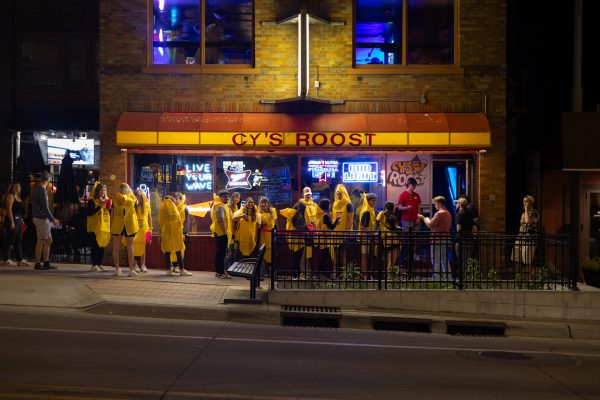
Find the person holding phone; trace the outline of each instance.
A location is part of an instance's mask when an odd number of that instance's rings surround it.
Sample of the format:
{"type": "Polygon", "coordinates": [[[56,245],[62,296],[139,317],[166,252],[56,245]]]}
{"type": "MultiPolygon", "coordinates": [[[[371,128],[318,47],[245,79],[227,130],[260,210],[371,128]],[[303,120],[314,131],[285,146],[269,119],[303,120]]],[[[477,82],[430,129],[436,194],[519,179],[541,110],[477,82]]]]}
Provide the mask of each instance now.
{"type": "Polygon", "coordinates": [[[97,272],[105,271],[102,265],[105,247],[110,243],[110,217],[111,201],[107,194],[107,188],[102,182],[97,181],[92,189],[91,196],[87,203],[86,209],[87,219],[87,231],[90,235],[91,249],[91,272],[97,272]]]}

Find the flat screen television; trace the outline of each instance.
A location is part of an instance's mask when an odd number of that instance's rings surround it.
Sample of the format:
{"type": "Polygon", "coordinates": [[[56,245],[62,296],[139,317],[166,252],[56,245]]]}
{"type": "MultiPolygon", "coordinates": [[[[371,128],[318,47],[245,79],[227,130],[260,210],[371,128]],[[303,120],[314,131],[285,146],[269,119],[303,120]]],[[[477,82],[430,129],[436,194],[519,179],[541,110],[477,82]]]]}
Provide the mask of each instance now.
{"type": "Polygon", "coordinates": [[[50,138],[47,140],[48,156],[48,164],[61,164],[64,156],[67,151],[70,153],[74,165],[94,165],[94,139],[56,139],[50,138]]]}

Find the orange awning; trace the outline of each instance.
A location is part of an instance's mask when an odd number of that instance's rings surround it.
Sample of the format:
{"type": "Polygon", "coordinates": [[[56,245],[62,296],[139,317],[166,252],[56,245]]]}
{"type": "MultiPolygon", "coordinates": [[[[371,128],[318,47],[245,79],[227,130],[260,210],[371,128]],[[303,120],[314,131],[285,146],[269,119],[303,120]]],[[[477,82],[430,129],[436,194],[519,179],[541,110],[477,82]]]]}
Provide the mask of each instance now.
{"type": "Polygon", "coordinates": [[[269,149],[301,147],[311,149],[344,147],[348,150],[394,148],[400,149],[425,148],[479,149],[491,147],[491,134],[488,119],[482,113],[412,113],[294,114],[272,113],[150,113],[124,112],[119,119],[117,127],[117,144],[124,147],[157,146],[206,149],[215,148],[256,148],[269,149]]]}

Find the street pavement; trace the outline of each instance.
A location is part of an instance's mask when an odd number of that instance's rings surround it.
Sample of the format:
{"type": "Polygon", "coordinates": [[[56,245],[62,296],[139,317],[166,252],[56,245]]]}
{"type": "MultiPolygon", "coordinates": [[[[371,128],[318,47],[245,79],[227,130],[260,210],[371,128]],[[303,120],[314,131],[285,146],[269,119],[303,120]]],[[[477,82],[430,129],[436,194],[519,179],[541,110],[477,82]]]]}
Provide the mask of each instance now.
{"type": "MultiPolygon", "coordinates": [[[[115,277],[113,267],[106,267],[106,272],[91,272],[89,265],[73,264],[56,264],[60,269],[47,271],[34,271],[32,267],[18,267],[0,266],[0,305],[46,307],[80,310],[93,314],[221,321],[280,325],[283,319],[282,307],[278,304],[269,304],[269,279],[263,281],[256,294],[263,304],[230,304],[231,300],[238,303],[249,297],[249,281],[241,278],[222,280],[215,277],[214,272],[194,271],[192,277],[168,276],[165,270],[153,270],[135,277],[115,277]]],[[[504,325],[506,336],[600,339],[600,321],[566,321],[497,317],[440,313],[411,312],[404,310],[360,309],[350,305],[342,306],[338,317],[341,328],[373,329],[373,321],[400,321],[401,330],[419,325],[419,321],[430,321],[433,333],[446,333],[448,324],[461,321],[473,326],[489,326],[504,325]]],[[[583,291],[596,289],[582,286],[583,291]]]]}

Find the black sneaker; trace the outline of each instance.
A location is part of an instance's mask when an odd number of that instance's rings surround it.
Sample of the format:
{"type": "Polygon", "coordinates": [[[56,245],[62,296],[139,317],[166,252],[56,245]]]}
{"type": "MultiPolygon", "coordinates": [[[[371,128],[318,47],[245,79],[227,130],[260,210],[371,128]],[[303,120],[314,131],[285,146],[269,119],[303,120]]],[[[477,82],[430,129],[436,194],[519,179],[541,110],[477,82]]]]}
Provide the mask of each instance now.
{"type": "Polygon", "coordinates": [[[50,264],[49,262],[44,262],[42,269],[45,270],[57,269],[59,268],[55,266],[50,264]]]}
{"type": "Polygon", "coordinates": [[[36,263],[34,266],[34,270],[40,270],[42,269],[42,265],[40,263],[36,263]]]}

